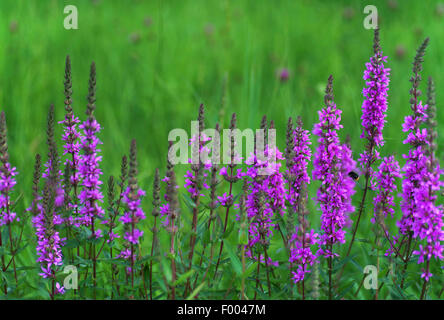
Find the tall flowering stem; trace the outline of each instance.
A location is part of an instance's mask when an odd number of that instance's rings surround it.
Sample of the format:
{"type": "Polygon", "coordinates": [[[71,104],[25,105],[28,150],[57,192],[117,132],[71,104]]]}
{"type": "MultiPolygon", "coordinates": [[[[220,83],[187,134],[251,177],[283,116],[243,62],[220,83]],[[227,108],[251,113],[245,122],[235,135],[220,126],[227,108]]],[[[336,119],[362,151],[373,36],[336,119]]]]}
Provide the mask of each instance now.
{"type": "MultiPolygon", "coordinates": [[[[17,284],[17,274],[15,262],[15,254],[13,246],[12,236],[11,223],[19,220],[15,212],[11,212],[11,203],[10,194],[16,184],[15,176],[17,175],[16,168],[11,166],[9,162],[9,157],[7,141],[7,131],[5,113],[1,111],[0,118],[0,160],[1,164],[0,173],[0,227],[6,225],[9,231],[11,259],[14,271],[14,276],[17,284]]],[[[2,255],[2,271],[5,272],[7,268],[4,259],[4,255],[2,255]]],[[[4,290],[6,296],[7,293],[7,286],[5,282],[4,290]]],[[[3,245],[1,235],[0,236],[0,249],[3,245]]],[[[0,232],[1,233],[1,227],[0,232]]]]}
{"type": "Polygon", "coordinates": [[[397,189],[395,182],[396,179],[401,177],[400,167],[394,156],[390,156],[384,158],[379,166],[377,171],[374,173],[372,181],[372,188],[376,194],[373,199],[374,209],[374,216],[371,220],[372,223],[376,223],[382,230],[385,237],[390,245],[390,252],[395,251],[397,256],[400,256],[400,252],[398,251],[394,242],[391,238],[386,226],[385,219],[389,216],[393,218],[395,202],[393,194],[397,189]]]}
{"type": "MultiPolygon", "coordinates": [[[[217,134],[213,136],[212,143],[213,147],[212,152],[211,168],[210,187],[210,201],[207,205],[210,209],[208,222],[207,226],[207,230],[210,234],[211,245],[210,252],[210,256],[208,265],[202,278],[202,282],[204,281],[207,275],[213,259],[214,254],[214,250],[213,241],[215,236],[215,229],[216,225],[215,221],[217,216],[216,208],[218,207],[218,201],[221,206],[227,207],[227,210],[232,204],[232,200],[231,191],[228,197],[225,193],[222,197],[216,196],[216,190],[219,183],[218,174],[219,174],[218,170],[219,168],[218,164],[220,159],[220,148],[218,147],[220,143],[220,126],[218,122],[215,127],[217,134]],[[212,225],[213,227],[212,232],[211,229],[212,225]]],[[[207,245],[204,241],[199,265],[201,268],[203,261],[207,245]]],[[[194,282],[193,288],[197,288],[196,287],[199,275],[197,273],[194,282]]],[[[218,266],[216,263],[216,270],[218,266]]]]}
{"type": "Polygon", "coordinates": [[[426,111],[427,117],[425,123],[428,129],[424,153],[426,170],[420,181],[419,188],[415,190],[414,196],[415,200],[416,210],[413,214],[413,226],[412,224],[413,237],[421,241],[426,240],[426,245],[420,244],[418,250],[413,251],[414,254],[419,256],[418,263],[425,263],[426,265],[420,277],[424,279],[420,297],[421,300],[425,298],[426,291],[428,282],[433,275],[430,271],[430,262],[433,257],[439,260],[444,260],[443,251],[444,247],[442,243],[444,240],[443,206],[436,204],[437,198],[444,183],[441,179],[441,174],[444,173],[435,157],[436,144],[435,140],[437,136],[435,129],[436,125],[436,119],[435,96],[433,80],[429,79],[427,96],[428,107],[426,111]]]}
{"type": "Polygon", "coordinates": [[[97,154],[101,150],[97,148],[101,142],[96,135],[100,132],[101,127],[94,117],[95,103],[96,99],[95,95],[96,87],[96,71],[95,64],[92,62],[90,73],[88,96],[88,103],[86,112],[87,118],[79,127],[83,130],[83,134],[81,138],[81,148],[83,152],[79,164],[79,175],[82,182],[82,190],[79,195],[80,207],[79,216],[80,224],[91,228],[91,236],[93,240],[90,247],[90,254],[93,264],[93,287],[95,296],[96,280],[96,260],[95,239],[101,237],[101,230],[95,228],[96,219],[104,217],[104,210],[99,204],[103,199],[103,195],[101,191],[101,186],[100,175],[103,173],[99,167],[99,163],[103,158],[97,154]]]}
{"type": "Polygon", "coordinates": [[[73,224],[78,216],[78,205],[79,167],[79,159],[80,144],[79,140],[80,134],[77,129],[77,126],[80,122],[79,118],[74,115],[72,107],[72,82],[70,57],[66,56],[65,73],[64,86],[65,102],[65,120],[58,122],[64,124],[64,132],[62,139],[65,143],[63,147],[64,150],[63,155],[68,155],[68,157],[65,161],[65,181],[64,186],[67,211],[74,211],[74,217],[71,216],[65,217],[65,223],[67,227],[67,234],[69,239],[72,224],[73,224]],[[72,197],[70,193],[71,189],[73,193],[72,197]]]}
{"type": "MultiPolygon", "coordinates": [[[[219,173],[229,184],[229,189],[228,194],[225,194],[221,197],[219,197],[219,203],[225,208],[225,217],[223,231],[225,233],[227,228],[229,217],[230,208],[232,207],[233,203],[233,185],[241,179],[241,172],[239,169],[235,174],[236,164],[236,160],[238,157],[235,152],[235,134],[237,118],[236,117],[236,113],[233,113],[230,124],[230,132],[229,136],[230,142],[230,162],[227,167],[222,167],[219,173]]],[[[217,273],[221,258],[224,244],[224,239],[222,239],[220,244],[219,253],[214,274],[214,278],[217,273]]]]}
{"type": "Polygon", "coordinates": [[[40,170],[40,156],[36,157],[36,161],[34,179],[34,186],[33,190],[34,198],[31,207],[28,209],[34,216],[32,220],[36,233],[38,244],[36,249],[38,257],[37,262],[40,262],[41,270],[40,276],[50,279],[52,284],[50,294],[51,299],[54,299],[56,294],[63,294],[65,289],[56,282],[56,273],[63,263],[62,247],[64,239],[61,239],[60,234],[56,229],[56,226],[62,224],[63,220],[57,211],[60,206],[57,201],[60,188],[60,172],[58,168],[59,161],[56,144],[54,138],[54,107],[52,104],[48,116],[47,142],[49,151],[46,165],[48,169],[41,175],[45,180],[42,196],[37,192],[39,179],[35,178],[40,170]]]}
{"type": "MultiPolygon", "coordinates": [[[[104,240],[101,248],[97,254],[97,258],[99,256],[106,242],[111,244],[116,240],[114,239],[120,238],[120,235],[114,232],[120,213],[120,208],[123,201],[124,194],[126,189],[126,185],[128,177],[128,163],[127,156],[123,155],[121,162],[121,171],[119,179],[118,186],[120,190],[119,195],[117,199],[115,199],[116,195],[115,179],[111,175],[108,181],[108,190],[109,216],[103,222],[108,228],[108,235],[107,240],[104,240]]],[[[119,286],[117,285],[116,278],[118,271],[117,265],[113,263],[111,266],[112,283],[116,286],[117,292],[119,292],[119,286]]],[[[113,248],[110,244],[109,251],[110,257],[114,257],[113,248]]]]}
{"type": "Polygon", "coordinates": [[[163,181],[166,182],[165,203],[160,208],[160,212],[163,219],[162,223],[165,228],[170,234],[170,250],[169,252],[171,260],[171,272],[172,276],[170,288],[169,299],[174,300],[176,297],[175,282],[177,278],[177,272],[175,258],[175,240],[178,229],[177,223],[180,216],[180,209],[178,201],[178,195],[176,178],[173,165],[167,158],[167,168],[166,175],[163,181]]]}
{"type": "Polygon", "coordinates": [[[383,66],[387,61],[387,57],[383,55],[380,45],[379,33],[379,29],[375,29],[374,36],[374,55],[370,58],[370,62],[366,63],[366,69],[364,73],[365,86],[363,89],[364,100],[362,106],[362,115],[361,117],[363,130],[360,138],[367,140],[366,148],[360,157],[359,162],[362,172],[365,178],[365,183],[359,207],[358,215],[350,243],[346,255],[347,258],[351,251],[356,235],[365,205],[365,202],[373,172],[372,166],[380,157],[377,148],[382,147],[384,143],[382,132],[386,121],[387,102],[387,98],[389,86],[389,75],[390,69],[383,66]]]}
{"type": "MultiPolygon", "coordinates": [[[[185,186],[190,194],[191,199],[193,202],[193,212],[190,241],[190,250],[188,256],[189,263],[188,268],[188,272],[192,267],[197,235],[198,216],[202,193],[201,192],[202,188],[208,189],[208,186],[205,181],[207,174],[204,170],[211,168],[211,163],[202,163],[201,154],[206,151],[205,143],[210,139],[201,133],[205,130],[204,119],[204,107],[202,103],[199,108],[198,121],[198,128],[199,132],[195,136],[191,137],[190,145],[192,150],[191,165],[191,170],[188,170],[185,176],[186,179],[185,186]]],[[[188,277],[185,289],[185,296],[190,289],[191,291],[190,279],[188,277]]]]}
{"type": "Polygon", "coordinates": [[[282,154],[277,147],[266,144],[264,140],[266,125],[261,125],[261,131],[256,137],[256,145],[255,152],[250,155],[246,162],[248,166],[247,171],[243,174],[247,179],[245,206],[246,214],[249,225],[249,240],[246,246],[246,255],[252,259],[257,261],[258,265],[256,279],[256,285],[258,288],[259,280],[260,264],[264,262],[266,269],[267,280],[268,286],[268,295],[271,296],[271,287],[269,275],[269,266],[278,264],[270,259],[267,249],[269,245],[269,241],[276,226],[273,220],[275,215],[283,215],[285,208],[285,184],[283,175],[279,170],[281,166],[280,160],[283,160],[282,154]],[[256,248],[256,254],[252,251],[256,248]]]}
{"type": "Polygon", "coordinates": [[[351,179],[343,170],[342,163],[344,160],[344,152],[343,147],[340,143],[337,131],[343,127],[340,123],[342,110],[337,109],[336,105],[333,100],[332,76],[330,76],[326,87],[325,106],[319,113],[319,123],[315,124],[313,131],[314,135],[318,136],[318,145],[313,162],[313,179],[321,181],[321,185],[317,192],[316,199],[320,206],[321,210],[321,227],[322,233],[319,240],[320,248],[319,253],[328,259],[329,281],[329,299],[332,299],[332,269],[333,257],[337,255],[333,251],[333,245],[345,243],[345,232],[344,227],[346,223],[346,214],[350,208],[349,202],[350,196],[350,190],[342,187],[351,179]]]}
{"type": "Polygon", "coordinates": [[[157,254],[157,252],[159,245],[159,240],[158,235],[159,231],[157,227],[157,221],[160,214],[160,206],[161,202],[160,193],[160,179],[159,170],[160,169],[156,168],[155,174],[153,182],[153,200],[152,202],[153,206],[152,215],[154,218],[154,224],[152,230],[153,234],[150,257],[151,257],[149,273],[150,300],[154,299],[152,295],[153,291],[152,286],[153,262],[153,258],[155,253],[157,254]]]}
{"type": "Polygon", "coordinates": [[[137,160],[136,141],[132,139],[130,151],[129,175],[128,186],[123,196],[123,203],[126,204],[127,208],[120,220],[124,225],[125,234],[123,238],[127,241],[126,248],[120,254],[120,256],[130,261],[130,268],[127,268],[127,271],[130,275],[131,283],[131,287],[134,288],[135,263],[137,258],[135,250],[140,243],[140,239],[143,235],[143,231],[137,228],[140,221],[146,219],[145,214],[141,207],[141,198],[145,195],[145,191],[144,191],[138,187],[137,176],[138,171],[137,168],[137,160]]]}
{"type": "Polygon", "coordinates": [[[306,202],[307,194],[306,190],[307,186],[310,182],[310,178],[307,172],[307,166],[311,156],[309,132],[303,129],[302,119],[298,116],[296,128],[293,131],[292,121],[290,117],[287,128],[287,142],[286,157],[287,169],[285,176],[287,180],[288,188],[286,198],[288,211],[289,215],[287,225],[290,254],[289,261],[292,266],[294,263],[298,266],[296,272],[292,271],[294,283],[302,282],[302,299],[305,299],[305,274],[310,272],[307,267],[316,261],[316,255],[311,251],[311,246],[316,244],[318,235],[312,231],[308,234],[309,222],[307,218],[306,202]],[[296,213],[298,218],[298,227],[294,228],[294,213],[296,213]]]}
{"type": "MultiPolygon", "coordinates": [[[[418,236],[418,229],[420,221],[415,221],[418,215],[422,215],[422,211],[417,200],[419,195],[422,197],[424,191],[422,177],[427,177],[429,174],[426,152],[428,143],[427,139],[428,135],[426,128],[421,128],[427,117],[426,112],[427,106],[422,103],[419,99],[421,92],[419,86],[421,79],[420,73],[422,69],[423,58],[429,41],[427,37],[417,51],[413,64],[413,75],[410,80],[412,84],[410,104],[413,115],[406,116],[403,126],[403,131],[409,133],[403,143],[411,146],[407,155],[402,156],[407,160],[403,168],[402,194],[401,209],[403,214],[400,220],[397,224],[401,234],[407,236],[407,246],[405,251],[403,275],[401,282],[401,288],[404,287],[405,273],[412,254],[412,239],[418,236]]],[[[428,279],[428,274],[423,275],[428,279]]]]}

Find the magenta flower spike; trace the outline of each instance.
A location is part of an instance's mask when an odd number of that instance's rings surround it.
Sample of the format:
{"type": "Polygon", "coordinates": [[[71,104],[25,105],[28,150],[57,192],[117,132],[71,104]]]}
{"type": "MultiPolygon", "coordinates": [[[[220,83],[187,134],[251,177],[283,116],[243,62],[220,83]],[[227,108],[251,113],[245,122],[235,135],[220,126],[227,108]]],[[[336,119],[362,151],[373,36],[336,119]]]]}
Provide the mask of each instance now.
{"type": "Polygon", "coordinates": [[[388,102],[387,100],[389,85],[389,79],[390,69],[383,66],[387,61],[387,56],[383,55],[380,45],[379,34],[379,30],[375,28],[374,47],[374,56],[370,58],[370,62],[366,63],[366,67],[363,78],[365,81],[365,86],[362,91],[364,98],[362,106],[362,115],[361,117],[363,130],[360,137],[367,140],[366,150],[361,155],[359,161],[364,174],[371,176],[372,172],[371,165],[380,158],[377,148],[382,147],[384,143],[382,131],[384,127],[388,102]]]}
{"type": "Polygon", "coordinates": [[[136,141],[132,140],[131,144],[130,155],[129,180],[129,184],[125,192],[124,191],[122,202],[128,207],[120,219],[124,226],[125,233],[123,238],[126,240],[125,248],[119,255],[130,261],[131,267],[127,268],[127,272],[133,276],[134,274],[134,267],[137,257],[135,249],[140,242],[140,239],[143,235],[143,231],[138,228],[139,223],[146,218],[145,214],[141,206],[141,200],[145,193],[146,192],[138,187],[137,176],[137,164],[136,145],[136,141]]]}
{"type": "Polygon", "coordinates": [[[341,122],[341,110],[337,109],[336,105],[333,100],[333,96],[332,83],[333,79],[330,75],[326,89],[325,102],[325,107],[319,112],[319,123],[315,124],[313,131],[314,135],[318,136],[318,146],[314,155],[313,166],[313,179],[321,181],[321,185],[318,190],[316,200],[321,209],[321,226],[320,245],[322,246],[320,253],[327,257],[335,256],[331,249],[334,244],[341,244],[345,242],[345,232],[344,228],[347,222],[347,217],[346,213],[350,210],[350,200],[353,189],[345,186],[351,186],[351,179],[345,171],[343,163],[351,162],[348,147],[340,143],[337,131],[342,128],[341,122]]]}
{"type": "Polygon", "coordinates": [[[104,209],[98,204],[104,200],[101,190],[102,181],[99,179],[102,173],[99,164],[103,158],[97,154],[101,151],[97,146],[102,143],[97,136],[100,131],[101,127],[93,115],[95,108],[95,94],[96,78],[95,64],[91,64],[91,73],[89,83],[88,105],[86,113],[87,119],[78,127],[84,131],[81,140],[81,149],[84,151],[80,158],[79,165],[79,176],[82,182],[82,189],[79,195],[80,208],[79,213],[79,224],[92,227],[92,237],[101,237],[101,230],[93,228],[96,220],[104,217],[104,209]]]}
{"type": "Polygon", "coordinates": [[[14,186],[16,185],[16,181],[15,177],[17,174],[16,168],[11,166],[9,162],[9,158],[7,140],[7,132],[6,121],[4,112],[1,112],[0,117],[0,159],[1,163],[0,174],[0,227],[11,223],[16,220],[19,220],[15,212],[13,212],[10,206],[11,202],[10,194],[13,190],[14,186]]]}

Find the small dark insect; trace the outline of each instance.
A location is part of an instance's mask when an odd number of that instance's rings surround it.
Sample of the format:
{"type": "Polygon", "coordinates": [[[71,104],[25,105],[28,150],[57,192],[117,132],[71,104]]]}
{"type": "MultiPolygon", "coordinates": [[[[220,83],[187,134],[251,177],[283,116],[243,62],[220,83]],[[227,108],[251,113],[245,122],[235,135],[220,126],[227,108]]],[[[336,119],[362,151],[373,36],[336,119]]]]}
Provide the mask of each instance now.
{"type": "Polygon", "coordinates": [[[352,179],[356,181],[358,180],[360,176],[354,171],[350,171],[348,174],[352,179]]]}

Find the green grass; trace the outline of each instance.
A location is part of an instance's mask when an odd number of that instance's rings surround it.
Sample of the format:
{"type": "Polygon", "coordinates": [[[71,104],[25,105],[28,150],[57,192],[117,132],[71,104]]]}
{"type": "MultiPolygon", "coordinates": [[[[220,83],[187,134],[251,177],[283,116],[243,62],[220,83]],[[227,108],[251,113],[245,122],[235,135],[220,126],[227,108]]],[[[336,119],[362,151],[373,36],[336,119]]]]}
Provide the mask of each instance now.
{"type": "MultiPolygon", "coordinates": [[[[0,2],[0,109],[6,111],[10,159],[19,172],[16,194],[24,194],[18,206],[19,212],[30,204],[33,161],[36,152],[46,154],[45,135],[45,118],[50,103],[55,103],[57,120],[64,119],[63,82],[65,56],[70,54],[73,70],[74,110],[84,120],[89,65],[94,60],[97,67],[97,118],[103,128],[101,133],[104,177],[118,175],[121,156],[128,153],[130,139],[135,138],[138,142],[141,187],[150,191],[154,169],[158,166],[164,174],[168,132],[174,128],[190,129],[190,121],[196,119],[199,103],[205,103],[207,126],[212,127],[217,122],[227,128],[232,112],[238,113],[239,128],[257,128],[263,113],[276,122],[278,146],[284,150],[286,120],[301,115],[306,128],[311,130],[317,119],[317,112],[323,105],[323,93],[328,75],[334,75],[335,102],[343,111],[341,138],[350,135],[355,160],[363,149],[363,144],[359,137],[364,65],[372,53],[373,32],[363,28],[363,9],[367,1],[227,1],[161,1],[124,0],[108,1],[76,1],[79,13],[79,30],[63,29],[63,6],[74,1],[21,1],[5,0],[0,2]],[[288,82],[280,83],[275,72],[282,67],[289,68],[291,75],[288,82]],[[345,18],[345,9],[354,14],[349,18],[345,18]],[[10,31],[15,22],[16,30],[10,31]]],[[[384,132],[386,143],[381,151],[382,155],[395,154],[402,164],[401,154],[406,152],[401,125],[405,115],[409,114],[409,96],[411,65],[416,49],[427,35],[431,41],[425,57],[423,77],[433,76],[436,84],[438,111],[438,133],[443,131],[444,71],[444,17],[436,13],[437,1],[399,1],[396,9],[389,8],[387,1],[368,1],[377,6],[381,20],[381,37],[383,52],[389,56],[387,66],[391,68],[388,117],[384,132]],[[404,55],[397,54],[401,47],[406,51],[404,55]]],[[[30,245],[19,257],[26,266],[34,263],[35,255],[31,236],[30,245]]],[[[371,212],[366,212],[358,239],[372,237],[369,220],[371,212]]],[[[311,203],[311,218],[314,226],[318,225],[318,213],[311,203]]],[[[355,249],[363,266],[373,258],[362,255],[355,249]]],[[[151,216],[146,223],[146,234],[150,234],[151,216]]],[[[151,211],[149,195],[145,202],[147,212],[151,211]]],[[[440,134],[437,145],[442,147],[444,135],[440,134]]],[[[30,282],[38,281],[38,276],[32,273],[30,282]]],[[[438,157],[443,159],[443,148],[439,148],[438,157]]],[[[149,235],[145,240],[147,246],[151,240],[149,235]]],[[[426,88],[424,80],[421,87],[424,93],[426,88]]],[[[184,168],[178,168],[178,173],[183,173],[184,168]]],[[[56,134],[61,135],[60,124],[56,134]]]]}

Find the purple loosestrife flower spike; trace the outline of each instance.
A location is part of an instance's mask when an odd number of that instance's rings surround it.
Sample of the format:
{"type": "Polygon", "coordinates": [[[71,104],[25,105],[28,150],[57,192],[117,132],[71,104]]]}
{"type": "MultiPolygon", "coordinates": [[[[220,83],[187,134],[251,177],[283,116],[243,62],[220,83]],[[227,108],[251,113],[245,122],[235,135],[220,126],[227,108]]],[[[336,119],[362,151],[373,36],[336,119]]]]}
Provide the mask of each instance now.
{"type": "Polygon", "coordinates": [[[118,215],[119,211],[114,208],[115,202],[116,193],[115,186],[115,181],[114,176],[111,175],[108,180],[107,185],[108,211],[109,213],[106,219],[102,223],[108,227],[108,237],[107,242],[112,243],[115,239],[120,237],[119,235],[113,232],[113,231],[116,226],[116,219],[118,215]]]}
{"type": "Polygon", "coordinates": [[[296,212],[298,216],[298,227],[294,230],[294,222],[290,216],[290,228],[288,231],[290,254],[289,263],[298,265],[296,271],[292,271],[294,283],[305,280],[305,275],[311,271],[307,267],[313,265],[317,257],[313,252],[311,247],[317,244],[319,235],[312,230],[308,233],[309,223],[307,218],[308,212],[306,209],[307,191],[306,193],[307,186],[310,182],[310,178],[307,173],[307,166],[311,156],[309,135],[308,131],[303,129],[302,119],[298,116],[296,129],[293,130],[291,118],[289,120],[287,128],[287,148],[286,152],[287,158],[287,168],[286,175],[289,186],[287,196],[288,208],[288,212],[296,212]]]}
{"type": "Polygon", "coordinates": [[[349,208],[347,201],[350,197],[349,191],[343,188],[344,183],[350,178],[344,172],[342,168],[343,154],[343,147],[340,143],[337,131],[343,127],[340,123],[341,117],[341,110],[337,109],[336,105],[333,100],[332,76],[329,76],[325,98],[325,107],[319,112],[319,123],[315,124],[313,134],[319,137],[318,142],[319,144],[314,155],[313,167],[313,179],[321,181],[321,185],[318,190],[316,199],[320,206],[321,210],[321,228],[323,232],[320,237],[320,244],[325,247],[319,251],[326,257],[331,257],[335,255],[330,250],[335,243],[345,243],[345,235],[344,226],[346,222],[346,213],[349,208]]]}
{"type": "Polygon", "coordinates": [[[137,160],[136,141],[132,139],[130,153],[129,180],[128,179],[129,184],[123,196],[123,203],[127,204],[127,209],[119,220],[124,224],[126,232],[125,233],[124,238],[127,242],[126,247],[131,249],[126,249],[122,251],[120,255],[131,262],[131,265],[134,265],[136,258],[134,247],[140,243],[140,239],[143,235],[143,231],[137,228],[136,227],[140,221],[145,219],[145,214],[141,207],[141,198],[145,195],[145,191],[144,191],[138,187],[137,176],[138,171],[137,168],[137,160]]]}
{"type": "Polygon", "coordinates": [[[236,121],[237,123],[236,113],[233,113],[230,124],[230,132],[228,136],[230,140],[230,148],[229,152],[230,160],[228,166],[222,167],[218,173],[231,185],[239,181],[242,177],[242,169],[238,169],[234,172],[236,165],[241,158],[237,153],[235,148],[236,144],[236,121]]]}
{"type": "Polygon", "coordinates": [[[204,108],[202,103],[199,108],[198,121],[199,135],[191,137],[190,141],[191,151],[193,155],[189,162],[192,162],[193,158],[198,160],[191,164],[191,170],[187,170],[185,176],[185,187],[190,194],[191,199],[196,203],[199,203],[199,197],[204,196],[201,192],[202,188],[208,189],[209,187],[205,180],[208,175],[208,172],[204,172],[204,169],[208,170],[211,166],[211,163],[202,163],[201,156],[203,152],[208,152],[208,149],[204,145],[211,139],[204,135],[203,132],[205,128],[204,121],[204,108]]]}
{"type": "Polygon", "coordinates": [[[389,86],[389,75],[390,69],[383,67],[387,61],[387,57],[383,55],[380,45],[379,34],[379,29],[375,29],[374,40],[374,55],[370,58],[370,62],[366,63],[366,69],[364,73],[365,86],[362,91],[364,98],[362,106],[362,116],[361,116],[363,131],[360,137],[367,140],[366,150],[362,153],[359,161],[365,175],[371,175],[371,165],[379,158],[379,154],[375,149],[384,145],[382,131],[384,126],[387,108],[387,98],[389,86]]]}
{"type": "Polygon", "coordinates": [[[433,256],[439,260],[443,260],[443,251],[444,247],[442,243],[444,240],[443,206],[436,203],[438,195],[444,183],[441,179],[441,176],[444,172],[440,167],[439,163],[435,157],[436,146],[435,141],[437,134],[435,130],[436,124],[436,106],[433,80],[429,77],[428,90],[428,105],[425,124],[428,128],[427,137],[424,153],[426,170],[419,180],[419,187],[415,190],[414,197],[416,209],[413,213],[413,226],[412,224],[413,237],[421,240],[425,240],[425,244],[420,244],[419,249],[412,253],[419,256],[418,263],[426,263],[426,266],[422,273],[421,277],[425,279],[420,299],[424,298],[427,283],[432,275],[430,271],[430,261],[433,256]]]}
{"type": "MultiPolygon", "coordinates": [[[[216,206],[217,208],[216,191],[217,185],[219,184],[218,175],[218,171],[219,167],[218,164],[218,160],[220,156],[218,148],[214,148],[212,152],[212,157],[210,185],[210,200],[209,207],[211,211],[210,221],[213,221],[216,217],[216,206]]],[[[224,193],[223,197],[217,197],[219,201],[222,206],[230,206],[232,203],[232,197],[228,196],[224,193]]],[[[220,127],[218,123],[217,123],[215,128],[218,133],[220,133],[220,127]]],[[[220,142],[217,136],[214,142],[215,144],[219,144],[220,142]]]]}
{"type": "MultiPolygon", "coordinates": [[[[57,201],[60,188],[60,171],[58,167],[59,163],[56,145],[54,139],[54,107],[51,105],[48,115],[48,121],[47,136],[49,153],[48,151],[47,170],[41,175],[45,180],[42,198],[36,195],[34,199],[35,205],[32,212],[36,214],[32,220],[35,229],[38,242],[36,250],[41,269],[40,275],[44,278],[48,278],[52,280],[56,289],[51,295],[52,299],[54,294],[63,294],[65,289],[55,282],[55,274],[63,263],[63,258],[61,249],[64,239],[60,239],[60,233],[56,230],[56,226],[61,224],[62,220],[60,216],[56,211],[58,207],[57,201]]],[[[36,157],[36,169],[35,176],[39,170],[39,157],[36,157]]],[[[38,179],[34,178],[35,184],[34,190],[37,190],[38,179]]]]}
{"type": "Polygon", "coordinates": [[[374,208],[374,216],[371,220],[372,223],[384,223],[384,218],[387,218],[389,215],[393,218],[395,202],[393,194],[397,189],[395,182],[395,179],[401,177],[399,165],[394,156],[384,157],[378,168],[378,170],[374,175],[373,185],[372,187],[375,191],[377,195],[373,198],[374,208]]]}
{"type": "Polygon", "coordinates": [[[16,184],[15,176],[17,175],[16,168],[11,166],[9,162],[9,158],[7,140],[7,129],[6,124],[5,113],[1,111],[0,118],[0,160],[1,164],[0,173],[0,226],[10,224],[15,220],[19,220],[15,212],[11,212],[11,205],[10,194],[16,184]]]}
{"type": "MultiPolygon", "coordinates": [[[[265,146],[256,146],[263,148],[265,159],[259,159],[256,153],[252,153],[246,161],[248,167],[243,176],[248,178],[247,183],[245,205],[246,212],[249,223],[249,240],[246,255],[253,259],[259,259],[256,255],[252,253],[252,248],[257,244],[265,249],[268,245],[270,237],[273,235],[273,230],[276,226],[273,220],[275,214],[283,215],[285,208],[285,183],[283,175],[279,170],[281,166],[279,160],[283,160],[282,154],[277,147],[266,144],[265,146]],[[272,163],[267,160],[275,157],[277,163],[272,163]]],[[[259,260],[269,265],[277,265],[277,262],[273,262],[269,257],[265,262],[265,256],[260,255],[259,260]]],[[[265,132],[267,128],[266,116],[264,116],[261,123],[261,129],[265,132]]],[[[266,140],[259,139],[255,142],[261,142],[266,140]]]]}
{"type": "Polygon", "coordinates": [[[155,249],[157,250],[159,244],[158,241],[158,233],[159,231],[157,227],[157,218],[159,217],[160,213],[161,198],[160,195],[160,177],[159,170],[160,169],[156,168],[153,183],[153,198],[152,205],[153,203],[152,216],[153,216],[155,221],[154,225],[152,229],[153,233],[152,254],[150,255],[153,255],[155,249]]]}
{"type": "Polygon", "coordinates": [[[410,104],[413,115],[406,116],[403,126],[403,131],[408,133],[407,139],[402,142],[405,144],[410,144],[411,147],[407,155],[402,156],[407,160],[402,170],[404,178],[402,184],[402,195],[401,208],[403,215],[397,224],[401,234],[407,235],[411,235],[413,224],[414,214],[417,210],[415,202],[415,194],[417,189],[419,189],[422,177],[427,175],[427,168],[426,164],[427,158],[425,154],[428,134],[426,128],[419,128],[426,120],[426,111],[427,107],[418,99],[422,92],[418,89],[421,78],[420,73],[422,70],[423,57],[429,40],[428,37],[422,44],[418,50],[413,63],[413,75],[410,80],[412,84],[410,104]]]}
{"type": "MultiPolygon", "coordinates": [[[[50,175],[54,167],[59,167],[59,161],[60,161],[57,150],[57,145],[55,141],[54,135],[55,115],[54,105],[51,103],[49,110],[47,118],[47,130],[46,130],[48,150],[48,160],[44,165],[46,168],[41,176],[44,178],[48,178],[50,175]]],[[[62,170],[58,169],[58,177],[53,181],[57,185],[56,189],[55,202],[54,204],[57,209],[65,205],[65,201],[65,192],[64,192],[61,179],[63,176],[62,170]]]]}
{"type": "MultiPolygon", "coordinates": [[[[74,209],[76,214],[78,213],[77,203],[79,179],[79,174],[78,169],[80,158],[79,154],[80,148],[80,144],[79,140],[80,134],[77,130],[77,126],[80,122],[79,118],[74,115],[72,107],[72,82],[70,57],[68,55],[66,58],[64,88],[65,100],[65,120],[58,122],[64,124],[64,133],[61,139],[65,142],[63,155],[68,155],[65,161],[66,170],[65,171],[68,176],[65,176],[65,184],[64,184],[66,199],[68,207],[74,209]],[[72,189],[75,194],[71,197],[69,194],[72,189]]],[[[68,217],[70,223],[72,223],[74,218],[68,217]]]]}
{"type": "MultiPolygon", "coordinates": [[[[168,232],[174,234],[177,232],[177,228],[175,224],[180,213],[178,201],[178,187],[176,183],[176,178],[174,170],[174,166],[167,157],[167,167],[166,174],[163,180],[166,184],[166,189],[164,197],[165,203],[160,206],[160,210],[161,218],[163,219],[162,223],[168,232]]],[[[172,144],[170,141],[170,148],[172,144]]]]}
{"type": "Polygon", "coordinates": [[[286,177],[288,188],[286,195],[286,199],[288,204],[287,208],[289,213],[288,222],[288,230],[289,232],[288,237],[290,238],[294,230],[294,222],[292,216],[293,213],[300,213],[300,206],[306,185],[310,183],[310,178],[307,172],[307,167],[311,157],[310,140],[308,131],[303,129],[302,119],[299,116],[297,120],[297,125],[295,129],[293,129],[292,119],[290,117],[287,126],[287,137],[286,160],[287,169],[284,176],[286,177]]]}
{"type": "Polygon", "coordinates": [[[79,127],[83,132],[81,139],[81,147],[83,151],[79,164],[79,174],[83,188],[79,195],[79,199],[81,207],[79,212],[80,216],[80,224],[92,227],[92,237],[101,237],[101,229],[95,230],[94,225],[95,219],[103,217],[104,211],[98,202],[102,202],[103,196],[101,191],[101,187],[100,175],[103,173],[99,167],[102,157],[97,154],[101,150],[97,148],[101,141],[96,137],[101,128],[94,116],[95,104],[96,76],[95,65],[93,62],[91,69],[89,83],[88,103],[86,112],[87,118],[79,127]]]}
{"type": "MultiPolygon", "coordinates": [[[[170,250],[169,252],[171,256],[171,269],[172,277],[171,282],[173,283],[169,297],[171,299],[175,299],[175,288],[174,283],[176,279],[176,273],[175,250],[175,240],[176,234],[178,230],[178,220],[180,216],[180,209],[178,201],[178,186],[176,182],[176,178],[174,170],[174,166],[167,157],[167,166],[166,175],[163,181],[166,182],[166,191],[164,196],[165,204],[160,207],[160,212],[163,219],[162,223],[165,228],[170,234],[170,250]]],[[[169,150],[171,147],[173,142],[169,141],[169,150]]]]}

